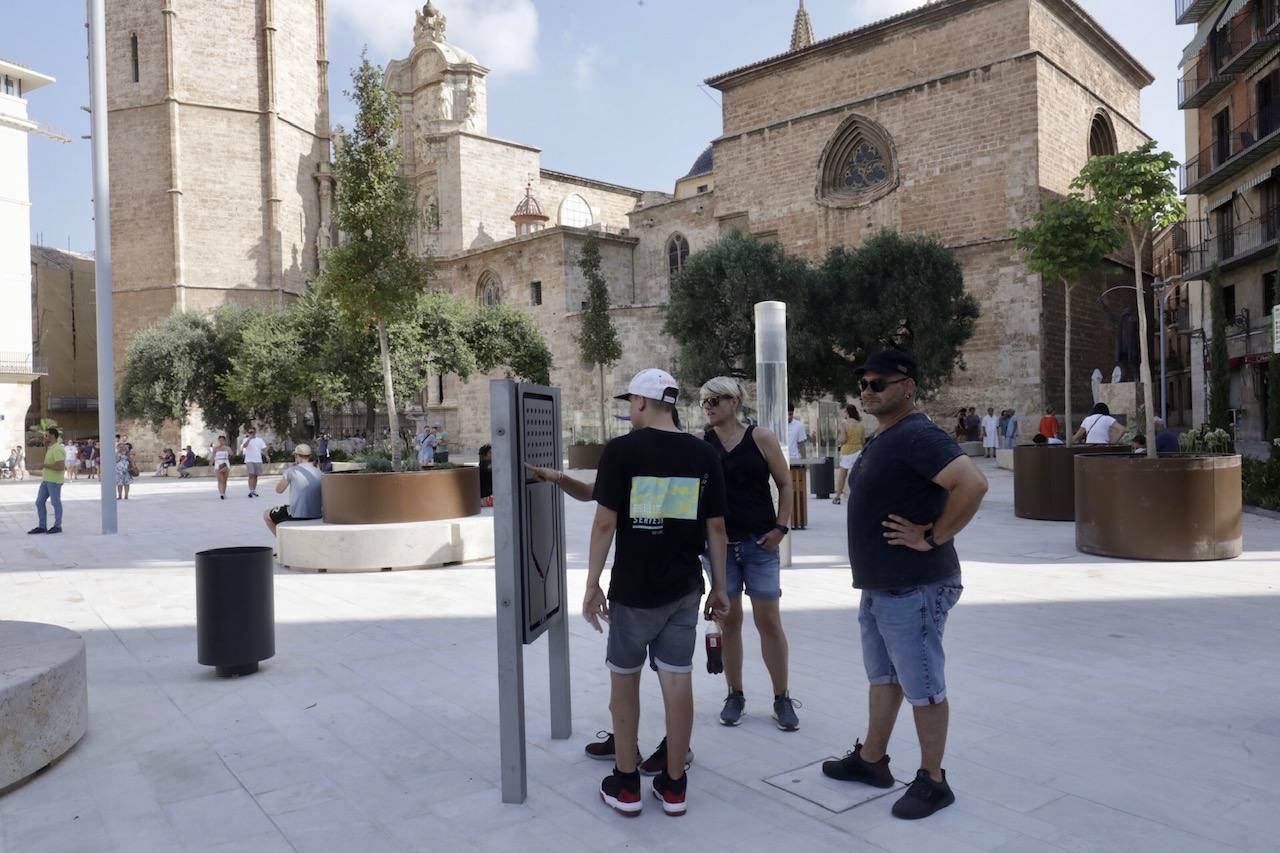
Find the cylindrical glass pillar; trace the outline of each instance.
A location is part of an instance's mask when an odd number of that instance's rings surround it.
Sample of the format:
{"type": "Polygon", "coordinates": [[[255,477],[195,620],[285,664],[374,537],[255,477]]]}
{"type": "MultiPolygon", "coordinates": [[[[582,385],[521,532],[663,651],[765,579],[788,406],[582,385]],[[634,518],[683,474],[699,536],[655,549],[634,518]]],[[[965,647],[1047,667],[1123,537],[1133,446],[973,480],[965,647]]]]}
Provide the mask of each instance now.
{"type": "MultiPolygon", "coordinates": [[[[758,423],[773,432],[781,444],[784,456],[788,454],[787,429],[788,383],[787,370],[786,303],[778,301],[767,301],[754,304],[758,423]]],[[[791,565],[791,538],[788,534],[779,546],[780,561],[783,566],[791,565]]],[[[777,489],[771,485],[775,503],[778,499],[777,489]]]]}

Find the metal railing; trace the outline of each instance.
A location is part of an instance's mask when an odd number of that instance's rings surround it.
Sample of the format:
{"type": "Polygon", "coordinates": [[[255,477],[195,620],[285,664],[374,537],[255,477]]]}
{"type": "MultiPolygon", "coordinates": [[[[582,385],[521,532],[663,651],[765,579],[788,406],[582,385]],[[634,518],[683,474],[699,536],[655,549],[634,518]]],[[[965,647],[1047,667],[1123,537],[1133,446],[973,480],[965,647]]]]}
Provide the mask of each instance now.
{"type": "Polygon", "coordinates": [[[1280,235],[1280,206],[1265,212],[1259,216],[1235,226],[1231,229],[1208,237],[1188,250],[1186,268],[1188,275],[1205,272],[1216,264],[1221,266],[1253,254],[1275,242],[1280,235]]]}
{"type": "Polygon", "coordinates": [[[1195,22],[1201,20],[1217,0],[1175,0],[1175,21],[1179,24],[1195,22]]]}
{"type": "Polygon", "coordinates": [[[48,409],[52,412],[96,412],[98,408],[98,402],[97,397],[55,395],[50,395],[48,409]]]}
{"type": "Polygon", "coordinates": [[[1280,127],[1280,102],[1268,106],[1250,116],[1231,129],[1226,135],[1214,137],[1210,144],[1181,166],[1181,188],[1184,193],[1192,186],[1211,175],[1236,156],[1250,150],[1263,141],[1272,142],[1270,138],[1280,127]]]}
{"type": "Polygon", "coordinates": [[[47,375],[48,371],[47,361],[44,357],[18,352],[0,352],[0,373],[14,373],[47,375]]]}

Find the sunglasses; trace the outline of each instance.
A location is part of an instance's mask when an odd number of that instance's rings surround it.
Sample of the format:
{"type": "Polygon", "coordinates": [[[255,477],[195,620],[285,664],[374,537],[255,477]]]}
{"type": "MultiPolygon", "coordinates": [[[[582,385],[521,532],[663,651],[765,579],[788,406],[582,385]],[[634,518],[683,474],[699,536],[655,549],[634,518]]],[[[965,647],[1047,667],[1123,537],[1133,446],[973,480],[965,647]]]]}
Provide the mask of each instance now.
{"type": "Polygon", "coordinates": [[[701,400],[701,406],[704,408],[714,408],[720,404],[723,401],[734,399],[732,395],[720,395],[708,397],[701,400]]]}
{"type": "Polygon", "coordinates": [[[886,390],[890,386],[906,381],[909,377],[906,377],[894,380],[874,379],[870,380],[864,379],[859,380],[859,386],[862,391],[871,390],[876,393],[880,393],[886,390]]]}

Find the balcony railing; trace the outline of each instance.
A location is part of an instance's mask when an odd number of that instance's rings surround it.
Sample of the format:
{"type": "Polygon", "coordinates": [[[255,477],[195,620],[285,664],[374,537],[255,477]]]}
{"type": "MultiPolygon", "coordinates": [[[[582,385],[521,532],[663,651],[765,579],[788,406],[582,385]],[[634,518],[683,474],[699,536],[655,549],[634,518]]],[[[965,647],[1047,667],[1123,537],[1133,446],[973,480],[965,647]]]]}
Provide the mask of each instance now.
{"type": "Polygon", "coordinates": [[[1280,236],[1280,208],[1274,208],[1253,219],[1242,223],[1230,229],[1208,237],[1188,250],[1185,278],[1189,280],[1203,278],[1215,264],[1224,269],[1251,260],[1259,255],[1273,251],[1280,236]]]}
{"type": "Polygon", "coordinates": [[[47,375],[48,371],[47,362],[44,357],[31,355],[26,353],[6,352],[0,352],[0,374],[26,374],[47,375]]]}
{"type": "Polygon", "coordinates": [[[1280,27],[1280,0],[1262,0],[1260,9],[1261,27],[1264,33],[1270,33],[1280,27]]]}
{"type": "Polygon", "coordinates": [[[1272,104],[1250,116],[1223,136],[1214,137],[1211,144],[1185,163],[1181,169],[1181,189],[1184,194],[1203,194],[1239,173],[1262,157],[1276,149],[1280,139],[1280,104],[1272,104]]]}
{"type": "Polygon", "coordinates": [[[1214,31],[1210,37],[1212,55],[1217,63],[1216,71],[1220,74],[1233,74],[1244,70],[1280,40],[1280,33],[1270,32],[1265,22],[1267,15],[1251,3],[1241,10],[1229,26],[1214,31]]]}
{"type": "Polygon", "coordinates": [[[1201,107],[1232,84],[1234,78],[1227,74],[1218,74],[1213,71],[1209,51],[1206,49],[1201,51],[1198,61],[1178,82],[1178,109],[1192,109],[1201,107]]]}
{"type": "Polygon", "coordinates": [[[97,397],[75,396],[64,396],[50,395],[48,411],[65,413],[82,412],[96,412],[98,408],[98,401],[97,397]]]}
{"type": "Polygon", "coordinates": [[[1203,19],[1218,0],[1176,0],[1175,7],[1175,19],[1177,24],[1182,24],[1198,22],[1203,19]]]}

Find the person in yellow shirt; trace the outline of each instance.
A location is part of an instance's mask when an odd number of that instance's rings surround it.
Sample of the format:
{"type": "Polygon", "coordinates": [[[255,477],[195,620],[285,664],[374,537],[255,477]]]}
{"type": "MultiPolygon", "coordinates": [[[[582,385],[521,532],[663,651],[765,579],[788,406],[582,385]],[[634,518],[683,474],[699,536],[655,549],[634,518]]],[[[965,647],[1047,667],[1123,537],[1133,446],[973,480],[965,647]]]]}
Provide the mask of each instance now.
{"type": "Polygon", "coordinates": [[[61,491],[65,477],[66,451],[60,440],[60,433],[57,428],[51,427],[45,431],[46,449],[42,481],[37,494],[36,505],[38,517],[38,525],[27,533],[32,534],[52,534],[61,533],[62,510],[61,491]],[[45,500],[51,500],[54,511],[54,525],[50,528],[46,528],[47,516],[45,500]]]}
{"type": "Polygon", "coordinates": [[[865,443],[865,429],[856,405],[849,404],[845,406],[847,417],[843,425],[839,449],[840,457],[836,481],[835,495],[832,499],[832,504],[841,504],[848,477],[865,443]]]}

